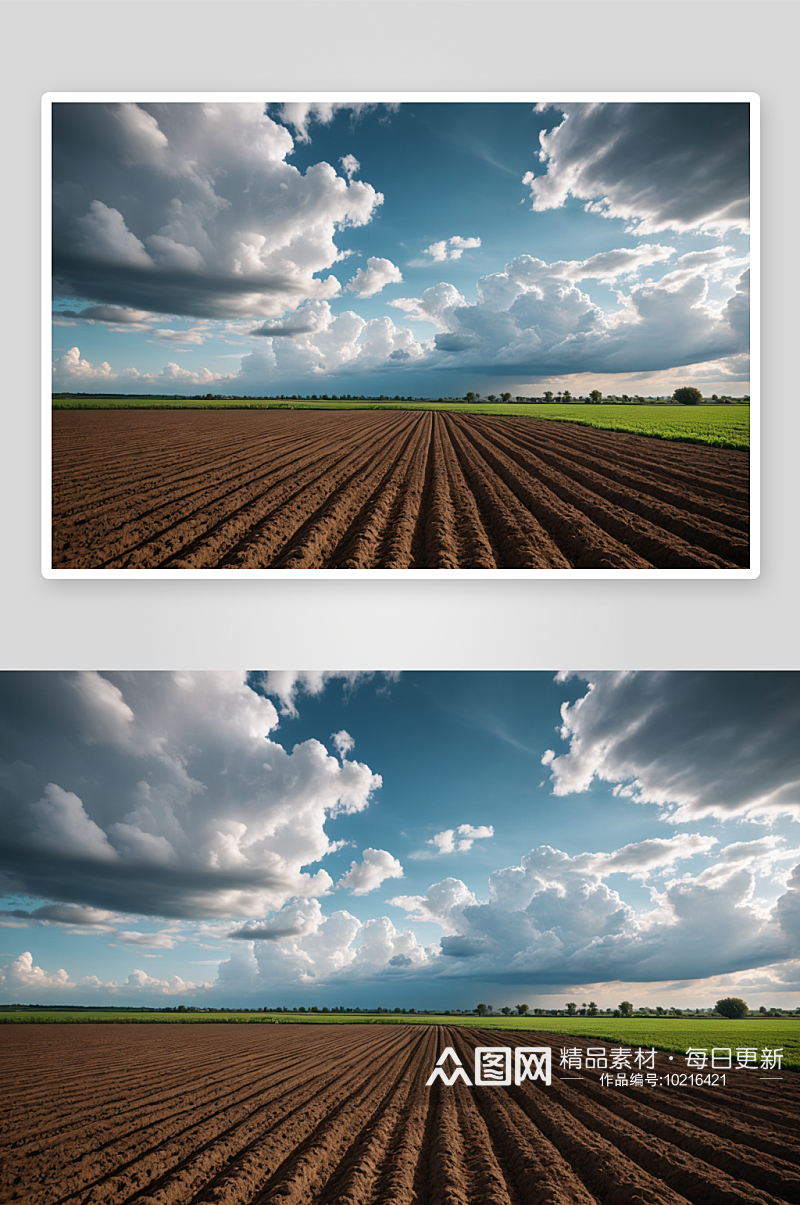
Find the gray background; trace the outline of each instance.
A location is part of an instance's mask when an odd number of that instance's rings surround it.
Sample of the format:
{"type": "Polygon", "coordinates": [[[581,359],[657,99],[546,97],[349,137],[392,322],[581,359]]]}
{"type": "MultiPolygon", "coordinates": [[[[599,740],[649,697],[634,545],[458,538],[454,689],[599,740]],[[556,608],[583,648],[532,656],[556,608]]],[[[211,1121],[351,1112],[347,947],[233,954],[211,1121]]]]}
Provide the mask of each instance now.
{"type": "Polygon", "coordinates": [[[412,668],[545,668],[553,666],[759,668],[798,667],[797,321],[798,207],[796,42],[797,4],[772,2],[512,2],[393,0],[243,2],[14,0],[0,5],[0,28],[6,48],[2,75],[4,180],[0,194],[3,239],[2,326],[5,363],[0,471],[3,560],[0,668],[412,668]],[[47,91],[300,91],[304,90],[449,91],[615,90],[756,91],[762,100],[763,277],[762,574],[754,581],[423,580],[46,581],[40,574],[39,124],[41,95],[47,91]]]}

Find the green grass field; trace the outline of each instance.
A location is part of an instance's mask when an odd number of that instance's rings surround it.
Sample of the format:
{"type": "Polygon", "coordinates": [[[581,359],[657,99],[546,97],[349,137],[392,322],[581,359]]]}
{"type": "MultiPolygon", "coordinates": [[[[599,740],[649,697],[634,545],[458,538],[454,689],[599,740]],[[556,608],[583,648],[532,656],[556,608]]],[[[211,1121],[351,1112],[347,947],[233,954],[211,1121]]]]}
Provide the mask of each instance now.
{"type": "Polygon", "coordinates": [[[50,1011],[43,1009],[30,1012],[0,1012],[0,1023],[179,1023],[266,1024],[434,1024],[463,1025],[481,1029],[517,1032],[533,1031],[564,1034],[566,1038],[592,1038],[633,1047],[649,1047],[684,1054],[688,1048],[756,1048],[760,1054],[763,1049],[783,1048],[783,1067],[800,1071],[800,1020],[751,1017],[743,1020],[667,1018],[620,1018],[488,1017],[409,1014],[220,1013],[155,1013],[102,1010],[68,1011],[50,1011]]]}
{"type": "Polygon", "coordinates": [[[725,448],[748,450],[750,445],[750,409],[748,405],[712,405],[692,406],[652,405],[516,404],[491,403],[395,402],[368,401],[364,402],[288,401],[255,400],[250,402],[173,399],[123,399],[84,398],[53,401],[55,410],[94,409],[279,409],[290,410],[319,409],[323,410],[366,409],[446,410],[452,412],[548,419],[593,427],[634,433],[672,441],[697,443],[725,448]]]}

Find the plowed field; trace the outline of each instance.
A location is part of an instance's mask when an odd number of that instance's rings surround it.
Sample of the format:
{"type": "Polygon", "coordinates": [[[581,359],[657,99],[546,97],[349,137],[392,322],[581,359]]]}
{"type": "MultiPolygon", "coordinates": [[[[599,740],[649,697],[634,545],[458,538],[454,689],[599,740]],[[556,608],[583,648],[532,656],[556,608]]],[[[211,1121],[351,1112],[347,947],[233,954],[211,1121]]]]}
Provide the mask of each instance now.
{"type": "Polygon", "coordinates": [[[53,567],[109,569],[498,568],[564,569],[745,568],[749,565],[749,454],[535,419],[404,411],[132,411],[54,411],[53,416],[53,567]]]}
{"type": "MultiPolygon", "coordinates": [[[[484,1033],[452,1027],[358,1025],[309,1027],[284,1025],[130,1026],[2,1026],[0,1042],[4,1057],[0,1201],[37,1205],[266,1205],[269,1201],[290,1205],[610,1205],[763,1205],[800,1200],[800,1078],[788,1072],[778,1081],[761,1080],[758,1070],[730,1072],[726,1088],[617,1088],[600,1086],[598,1072],[559,1071],[557,1053],[562,1044],[585,1049],[586,1042],[545,1034],[484,1033]],[[552,1085],[470,1088],[462,1084],[425,1086],[436,1057],[449,1044],[471,1069],[475,1045],[551,1045],[556,1053],[552,1085]]],[[[655,1070],[665,1075],[679,1064],[659,1054],[655,1070]]]]}

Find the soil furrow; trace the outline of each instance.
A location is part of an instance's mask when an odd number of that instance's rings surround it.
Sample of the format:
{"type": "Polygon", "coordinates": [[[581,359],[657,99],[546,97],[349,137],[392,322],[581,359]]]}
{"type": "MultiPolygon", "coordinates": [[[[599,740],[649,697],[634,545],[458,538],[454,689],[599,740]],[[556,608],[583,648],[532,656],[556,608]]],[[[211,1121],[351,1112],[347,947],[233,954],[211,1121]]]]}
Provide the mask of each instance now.
{"type": "Polygon", "coordinates": [[[402,451],[384,481],[372,494],[329,555],[326,563],[333,568],[394,567],[405,562],[407,555],[405,544],[410,541],[420,508],[421,492],[419,467],[427,453],[427,433],[424,423],[418,422],[412,427],[402,451]]]}
{"type": "Polygon", "coordinates": [[[360,466],[340,488],[331,492],[320,507],[300,527],[273,563],[277,568],[318,568],[331,564],[332,557],[345,535],[358,525],[362,529],[369,524],[369,518],[382,493],[388,488],[392,494],[391,483],[403,461],[413,434],[413,424],[408,424],[398,439],[376,446],[365,465],[360,466]]]}
{"type": "MultiPolygon", "coordinates": [[[[271,1084],[267,1093],[263,1085],[243,1102],[222,1112],[214,1109],[207,1118],[196,1118],[190,1125],[169,1136],[157,1130],[159,1141],[135,1152],[125,1151],[126,1163],[118,1164],[110,1174],[105,1173],[77,1191],[92,1190],[86,1201],[102,1205],[110,1192],[126,1201],[132,1191],[135,1198],[140,1184],[147,1184],[148,1199],[166,1205],[187,1200],[188,1187],[207,1186],[209,1180],[233,1163],[237,1164],[253,1150],[259,1151],[266,1137],[275,1130],[274,1110],[283,1110],[278,1125],[292,1124],[314,1101],[319,1091],[326,1092],[352,1067],[358,1068],[362,1060],[361,1053],[346,1057],[336,1069],[320,1076],[318,1061],[313,1064],[310,1075],[290,1076],[271,1084]],[[161,1174],[165,1163],[170,1169],[167,1175],[161,1174]]],[[[55,1203],[66,1205],[68,1198],[55,1203]]]]}
{"type": "MultiPolygon", "coordinates": [[[[659,532],[666,532],[688,547],[696,547],[729,559],[733,562],[746,564],[749,558],[748,538],[725,524],[708,518],[701,520],[690,514],[684,514],[675,507],[652,498],[636,489],[617,488],[611,478],[577,467],[574,462],[564,461],[559,465],[559,457],[549,457],[555,467],[540,459],[534,471],[539,480],[553,492],[562,496],[563,483],[569,482],[567,497],[589,501],[596,511],[599,501],[601,508],[597,522],[602,523],[602,511],[627,512],[646,521],[659,532]]],[[[505,454],[526,472],[530,472],[530,459],[515,448],[505,454]]],[[[498,454],[498,437],[493,433],[488,441],[498,454]]],[[[726,518],[724,511],[720,518],[726,518]]]]}
{"type": "Polygon", "coordinates": [[[749,489],[749,456],[747,452],[673,445],[680,448],[677,457],[671,455],[660,440],[608,431],[604,440],[582,439],[576,426],[562,433],[562,439],[555,438],[549,423],[526,422],[523,426],[511,419],[491,420],[483,426],[481,416],[471,416],[468,421],[480,429],[497,431],[522,448],[537,454],[556,454],[597,469],[602,475],[620,470],[645,475],[656,485],[669,483],[680,489],[691,491],[700,490],[712,497],[719,497],[738,506],[747,504],[749,489]]]}
{"type": "Polygon", "coordinates": [[[593,1070],[574,1083],[561,1081],[559,1047],[592,1044],[554,1034],[484,1032],[453,1026],[152,1025],[144,1026],[0,1026],[0,1050],[8,1055],[2,1108],[5,1129],[0,1201],[4,1205],[291,1205],[776,1205],[800,1201],[799,1083],[791,1072],[775,1084],[738,1072],[724,1088],[678,1088],[665,1085],[663,1075],[675,1068],[666,1054],[656,1053],[653,1068],[662,1087],[608,1087],[593,1070]],[[554,1056],[553,1082],[491,1087],[426,1082],[440,1050],[453,1046],[471,1077],[476,1046],[548,1045],[554,1056]]]}
{"type": "Polygon", "coordinates": [[[307,525],[311,526],[319,512],[333,508],[374,457],[385,453],[399,434],[398,429],[411,424],[402,423],[390,430],[363,434],[357,449],[341,458],[338,448],[328,454],[330,467],[327,474],[318,474],[310,485],[304,482],[286,499],[280,499],[267,516],[259,518],[215,563],[224,568],[243,568],[274,564],[276,557],[285,552],[307,525]]]}
{"type": "MultiPolygon", "coordinates": [[[[542,490],[566,504],[575,516],[583,514],[602,535],[612,536],[620,547],[629,548],[638,559],[638,566],[664,565],[674,568],[734,567],[734,563],[700,546],[693,546],[679,534],[656,524],[645,515],[606,500],[603,482],[593,481],[593,490],[574,477],[569,478],[549,472],[543,473],[541,482],[537,482],[523,470],[515,460],[478,435],[475,440],[491,468],[517,491],[520,498],[530,506],[541,506],[542,490]]],[[[746,545],[733,539],[725,545],[725,550],[732,554],[738,551],[745,557],[746,545]]],[[[608,567],[588,564],[592,554],[581,557],[582,567],[608,567]]],[[[631,496],[630,502],[635,509],[636,499],[631,496]]],[[[567,524],[562,530],[569,531],[567,524]]]]}
{"type": "MultiPolygon", "coordinates": [[[[197,1108],[194,1096],[183,1095],[184,1106],[177,1115],[168,1114],[169,1121],[153,1117],[144,1100],[140,1106],[141,1124],[123,1132],[118,1140],[107,1141],[107,1130],[102,1117],[78,1135],[74,1153],[68,1145],[60,1157],[69,1174],[61,1176],[51,1189],[56,1192],[57,1202],[51,1194],[40,1199],[63,1205],[76,1195],[90,1190],[89,1200],[102,1203],[112,1191],[114,1200],[124,1200],[132,1190],[131,1179],[147,1183],[158,1175],[165,1162],[183,1167],[184,1162],[204,1161],[207,1150],[212,1149],[218,1162],[221,1142],[224,1156],[228,1156],[231,1141],[238,1141],[255,1126],[263,1130],[261,1116],[266,1109],[286,1099],[293,1111],[299,1109],[352,1063],[356,1066],[363,1056],[358,1050],[343,1064],[320,1080],[318,1056],[307,1060],[300,1072],[271,1082],[269,1094],[265,1097],[263,1082],[259,1087],[254,1080],[244,1097],[235,1082],[231,1093],[238,1099],[209,1102],[206,1116],[197,1108]],[[68,1181],[74,1182],[78,1182],[64,1194],[68,1181]]],[[[167,1194],[166,1201],[175,1200],[174,1194],[167,1194]]],[[[377,1042],[368,1040],[368,1046],[379,1046],[377,1042]]],[[[303,1050],[297,1050],[302,1063],[303,1050]]]]}
{"type": "Polygon", "coordinates": [[[633,553],[624,543],[617,540],[574,507],[570,501],[553,492],[498,451],[479,433],[466,429],[455,436],[455,442],[463,457],[479,458],[492,469],[492,482],[502,482],[508,496],[537,522],[564,564],[573,567],[608,568],[649,568],[649,562],[633,553]]]}
{"type": "Polygon", "coordinates": [[[381,1176],[395,1165],[394,1155],[398,1139],[402,1134],[408,1121],[409,1113],[419,1106],[419,1091],[423,1082],[420,1064],[426,1052],[434,1052],[433,1033],[422,1033],[418,1044],[411,1050],[398,1077],[399,1083],[379,1106],[369,1124],[357,1137],[346,1154],[338,1171],[328,1182],[320,1194],[320,1205],[364,1205],[376,1199],[377,1186],[381,1176]]]}
{"type": "Polygon", "coordinates": [[[453,536],[457,549],[456,567],[483,568],[496,568],[500,563],[500,551],[492,537],[491,528],[487,529],[483,521],[477,501],[463,473],[453,442],[450,423],[440,422],[442,458],[447,478],[453,516],[453,536]]]}
{"type": "MultiPolygon", "coordinates": [[[[64,1138],[59,1145],[54,1131],[40,1131],[28,1140],[38,1147],[45,1137],[51,1150],[60,1145],[81,1147],[84,1132],[99,1124],[103,1125],[104,1141],[93,1148],[99,1152],[114,1143],[114,1130],[119,1130],[127,1140],[168,1118],[168,1130],[177,1130],[181,1117],[190,1112],[193,1118],[192,1125],[197,1124],[199,1114],[206,1107],[212,1116],[222,1107],[230,1108],[254,1098],[259,1092],[260,1077],[253,1075],[253,1056],[240,1060],[248,1075],[240,1079],[238,1060],[233,1059],[226,1069],[226,1079],[220,1079],[198,1076],[197,1070],[188,1064],[177,1077],[174,1089],[167,1083],[160,1067],[157,1093],[152,1091],[152,1082],[143,1084],[138,1099],[133,1096],[133,1087],[125,1087],[125,1075],[115,1078],[115,1095],[105,1099],[93,1112],[83,1100],[68,1096],[70,1112],[81,1117],[77,1125],[73,1119],[62,1126],[59,1132],[64,1138]],[[186,1099],[185,1086],[187,1074],[191,1077],[195,1090],[191,1102],[186,1099]],[[141,1112],[144,1100],[147,1104],[146,1120],[141,1112]],[[143,1118],[140,1124],[131,1124],[131,1119],[143,1118]],[[231,1077],[235,1076],[230,1087],[226,1086],[231,1077]],[[118,1085],[121,1079],[122,1095],[118,1085]],[[113,1112],[113,1122],[108,1116],[113,1112]]],[[[291,1059],[295,1078],[306,1069],[313,1075],[317,1068],[317,1053],[304,1048],[299,1060],[291,1059]]],[[[259,1073],[274,1076],[281,1073],[286,1059],[272,1057],[259,1073]]],[[[15,1144],[22,1147],[21,1153],[28,1154],[22,1145],[25,1139],[23,1134],[15,1144]]],[[[96,1102],[96,1091],[92,1096],[92,1103],[96,1102]]],[[[28,1105],[27,1109],[33,1112],[34,1106],[28,1105]]]]}
{"type": "MultiPolygon", "coordinates": [[[[159,456],[155,449],[142,448],[143,465],[139,466],[134,450],[129,451],[125,464],[131,468],[127,477],[115,470],[114,463],[103,457],[96,469],[102,484],[95,495],[86,483],[92,460],[82,462],[85,482],[81,500],[82,511],[91,510],[95,516],[108,512],[113,514],[116,499],[121,496],[145,499],[155,491],[160,503],[191,496],[193,482],[198,479],[203,480],[212,472],[221,485],[242,478],[244,484],[262,475],[265,468],[278,461],[296,458],[309,451],[318,458],[320,445],[338,436],[333,432],[320,429],[312,433],[299,432],[285,437],[276,431],[272,437],[260,435],[254,441],[243,438],[223,443],[208,441],[208,446],[193,443],[177,455],[159,456]]],[[[54,506],[54,512],[66,516],[72,512],[60,511],[54,506]]],[[[357,433],[351,432],[352,439],[357,439],[357,433]]],[[[143,516],[151,513],[145,509],[143,516]]]]}
{"type": "MultiPolygon", "coordinates": [[[[308,494],[325,499],[335,482],[350,472],[357,472],[365,458],[366,438],[363,432],[359,438],[341,442],[332,454],[318,444],[309,451],[270,466],[267,477],[261,470],[242,486],[238,482],[210,507],[202,505],[178,516],[167,528],[157,530],[148,541],[136,546],[138,559],[152,555],[160,556],[166,565],[179,565],[188,558],[194,567],[220,563],[221,558],[236,552],[245,535],[249,541],[272,519],[294,505],[307,506],[308,494]],[[170,533],[174,549],[165,555],[149,553],[149,546],[163,540],[165,533],[170,533]]],[[[394,432],[380,432],[383,442],[389,444],[394,432]]],[[[289,526],[282,537],[288,539],[293,529],[289,526]]]]}
{"type": "Polygon", "coordinates": [[[464,437],[464,431],[454,424],[451,433],[454,448],[463,476],[471,487],[481,514],[483,526],[500,552],[499,565],[512,568],[531,568],[535,567],[568,568],[570,563],[538,519],[519,499],[503,479],[495,474],[488,474],[484,457],[473,441],[464,437]]]}
{"type": "Polygon", "coordinates": [[[618,1145],[625,1136],[635,1136],[641,1143],[643,1131],[649,1143],[658,1138],[703,1161],[711,1164],[743,1181],[793,1202],[800,1201],[800,1172],[783,1158],[767,1155],[750,1147],[742,1148],[716,1135],[707,1134],[697,1125],[660,1115],[641,1100],[631,1101],[618,1092],[606,1092],[587,1078],[583,1087],[584,1096],[579,1105],[572,1105],[573,1114],[618,1145]]]}
{"type": "Polygon", "coordinates": [[[53,563],[56,568],[171,569],[345,568],[705,569],[745,567],[749,562],[748,455],[528,418],[403,411],[55,412],[53,416],[53,563]]]}
{"type": "Polygon", "coordinates": [[[582,454],[576,449],[553,449],[508,435],[498,428],[487,428],[476,422],[476,428],[498,443],[522,464],[530,464],[531,458],[569,476],[575,475],[580,480],[594,480],[598,478],[622,488],[649,497],[698,517],[749,533],[749,500],[746,492],[731,498],[722,494],[719,489],[701,488],[690,478],[678,481],[672,476],[666,478],[647,471],[641,463],[625,467],[617,460],[591,453],[582,454]]]}
{"type": "Polygon", "coordinates": [[[232,1166],[220,1172],[198,1193],[190,1199],[190,1205],[210,1202],[216,1205],[253,1205],[269,1199],[273,1188],[278,1198],[286,1201],[310,1199],[305,1178],[314,1174],[315,1163],[311,1156],[315,1148],[321,1159],[332,1146],[336,1151],[368,1107],[364,1102],[386,1090],[386,1082],[379,1077],[383,1067],[388,1066],[398,1050],[420,1035],[396,1034],[393,1041],[387,1038],[384,1043],[383,1057],[371,1059],[365,1056],[357,1061],[354,1075],[350,1068],[337,1067],[335,1077],[300,1110],[295,1109],[271,1129],[269,1145],[259,1141],[250,1142],[242,1152],[229,1161],[232,1166]],[[297,1193],[288,1181],[294,1175],[297,1193]]]}
{"type": "Polygon", "coordinates": [[[417,527],[412,542],[410,568],[430,567],[449,569],[458,567],[457,550],[455,540],[455,517],[444,456],[442,423],[438,421],[438,415],[432,412],[428,461],[426,465],[422,502],[417,527]]]}
{"type": "MultiPolygon", "coordinates": [[[[87,538],[105,540],[115,555],[146,548],[149,537],[162,531],[163,515],[171,516],[178,507],[180,513],[169,525],[174,528],[178,523],[195,523],[201,515],[203,531],[221,521],[234,519],[251,505],[261,509],[266,479],[274,490],[286,482],[295,484],[304,480],[303,474],[314,481],[313,471],[322,461],[323,475],[329,462],[334,463],[326,449],[326,432],[323,428],[310,437],[285,439],[261,437],[255,444],[245,445],[245,467],[233,456],[229,462],[236,468],[228,473],[228,461],[213,457],[206,461],[191,453],[183,458],[191,466],[184,469],[178,482],[165,482],[159,477],[134,478],[123,487],[115,485],[112,496],[117,501],[99,513],[123,514],[120,523],[108,525],[95,536],[90,530],[87,538]],[[132,545],[128,537],[131,532],[137,537],[132,545]],[[199,500],[199,506],[192,505],[193,499],[199,500]]],[[[369,432],[354,429],[344,438],[333,437],[339,459],[350,451],[362,447],[369,432]]]]}

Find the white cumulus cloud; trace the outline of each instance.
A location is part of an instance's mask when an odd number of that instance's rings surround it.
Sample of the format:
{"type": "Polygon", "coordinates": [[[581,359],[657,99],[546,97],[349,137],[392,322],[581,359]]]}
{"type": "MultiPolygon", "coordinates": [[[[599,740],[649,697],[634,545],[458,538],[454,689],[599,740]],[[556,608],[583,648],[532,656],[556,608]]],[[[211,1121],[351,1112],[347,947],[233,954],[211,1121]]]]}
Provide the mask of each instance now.
{"type": "Polygon", "coordinates": [[[0,968],[0,988],[4,991],[6,996],[13,995],[15,990],[26,993],[26,997],[30,998],[43,990],[61,989],[68,985],[68,973],[63,968],[51,974],[34,964],[32,954],[26,951],[21,954],[12,962],[0,968]]]}
{"type": "Polygon", "coordinates": [[[391,283],[402,282],[402,275],[399,269],[388,259],[376,257],[368,257],[366,270],[360,268],[352,279],[347,283],[346,288],[354,292],[360,297],[370,297],[381,291],[385,285],[391,283]]]}
{"type": "Polygon", "coordinates": [[[298,698],[305,693],[313,697],[320,695],[332,681],[342,681],[347,690],[355,689],[359,684],[374,676],[371,672],[361,671],[312,671],[268,670],[257,675],[259,686],[264,693],[278,700],[282,715],[293,717],[298,714],[297,708],[298,698]]]}
{"type": "Polygon", "coordinates": [[[302,741],[289,751],[272,737],[279,718],[272,702],[249,687],[244,673],[173,673],[5,675],[3,682],[2,715],[8,760],[1,765],[5,786],[0,814],[4,837],[0,870],[11,876],[16,891],[90,908],[177,918],[259,916],[295,897],[316,897],[332,889],[332,879],[319,862],[338,847],[325,828],[337,815],[364,811],[381,778],[360,762],[336,756],[317,740],[302,741]]]}
{"type": "Polygon", "coordinates": [[[112,369],[106,360],[97,366],[82,358],[78,347],[73,347],[53,362],[53,373],[56,381],[60,378],[71,380],[78,379],[87,381],[94,380],[104,380],[113,376],[112,369]]]}
{"type": "Polygon", "coordinates": [[[481,239],[476,237],[469,237],[465,238],[458,235],[454,235],[447,239],[439,240],[423,250],[423,254],[429,255],[434,262],[441,262],[460,259],[465,250],[475,249],[481,246],[481,239]]]}
{"type": "Polygon", "coordinates": [[[338,886],[348,889],[356,896],[362,896],[378,888],[386,879],[403,877],[404,872],[401,863],[386,850],[368,848],[363,851],[363,862],[352,861],[349,871],[339,879],[338,886]]]}
{"type": "Polygon", "coordinates": [[[494,834],[493,826],[473,826],[469,824],[462,824],[456,828],[444,830],[434,835],[427,843],[435,845],[440,853],[464,852],[470,850],[475,840],[491,838],[494,834]]]}
{"type": "MultiPolygon", "coordinates": [[[[104,103],[54,105],[54,287],[57,295],[78,297],[95,304],[199,318],[281,317],[308,300],[336,296],[340,281],[328,271],[341,258],[335,235],[344,228],[368,224],[384,198],[371,185],[320,161],[301,172],[286,160],[295,145],[290,132],[255,103],[104,103]]],[[[300,138],[305,136],[309,116],[325,121],[324,106],[305,106],[290,115],[300,138]]]]}

